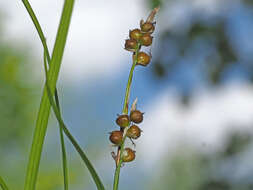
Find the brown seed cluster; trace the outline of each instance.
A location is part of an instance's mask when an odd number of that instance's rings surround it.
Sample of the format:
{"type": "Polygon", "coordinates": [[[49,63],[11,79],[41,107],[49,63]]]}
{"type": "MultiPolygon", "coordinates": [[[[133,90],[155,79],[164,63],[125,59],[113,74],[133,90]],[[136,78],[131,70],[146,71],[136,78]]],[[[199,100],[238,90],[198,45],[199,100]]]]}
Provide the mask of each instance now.
{"type": "Polygon", "coordinates": [[[141,20],[140,25],[140,29],[138,28],[134,29],[129,31],[129,39],[126,39],[125,42],[125,49],[134,53],[134,56],[137,56],[137,65],[146,66],[150,63],[151,58],[151,54],[148,54],[144,52],[139,52],[139,51],[141,48],[141,46],[144,46],[148,47],[152,45],[153,37],[150,35],[154,32],[155,28],[155,22],[152,21],[149,16],[147,20],[145,21],[141,20]]]}
{"type": "MultiPolygon", "coordinates": [[[[134,140],[138,139],[141,135],[142,131],[137,124],[140,124],[143,120],[143,113],[139,110],[136,109],[137,98],[132,105],[131,109],[130,114],[126,114],[118,115],[115,122],[120,128],[119,130],[111,131],[109,139],[112,144],[118,148],[117,155],[112,151],[112,156],[116,162],[116,166],[121,166],[120,161],[126,162],[130,162],[134,160],[136,155],[135,156],[135,151],[128,147],[123,149],[126,138],[130,139],[135,146],[134,140]]],[[[146,20],[147,21],[141,20],[140,23],[140,27],[129,31],[129,38],[125,40],[125,49],[133,53],[133,66],[138,65],[142,66],[146,66],[150,63],[151,59],[151,53],[145,53],[144,51],[140,51],[142,46],[151,47],[153,40],[153,36],[151,36],[155,29],[155,25],[154,18],[159,9],[160,8],[154,8],[146,20]]],[[[124,113],[128,113],[128,99],[124,103],[124,113]]],[[[129,91],[126,92],[126,98],[129,98],[129,91]]]]}
{"type": "MultiPolygon", "coordinates": [[[[120,130],[112,131],[109,138],[112,143],[116,146],[120,147],[123,142],[123,132],[126,127],[128,127],[126,134],[126,138],[127,137],[133,142],[132,140],[135,139],[134,140],[138,139],[141,135],[142,130],[135,124],[140,124],[143,120],[143,114],[141,111],[137,110],[132,110],[130,113],[130,115],[122,114],[124,115],[118,115],[115,122],[120,128],[120,130]]],[[[123,153],[122,154],[122,158],[123,162],[130,162],[135,159],[135,151],[134,151],[130,148],[125,148],[123,153]]]]}

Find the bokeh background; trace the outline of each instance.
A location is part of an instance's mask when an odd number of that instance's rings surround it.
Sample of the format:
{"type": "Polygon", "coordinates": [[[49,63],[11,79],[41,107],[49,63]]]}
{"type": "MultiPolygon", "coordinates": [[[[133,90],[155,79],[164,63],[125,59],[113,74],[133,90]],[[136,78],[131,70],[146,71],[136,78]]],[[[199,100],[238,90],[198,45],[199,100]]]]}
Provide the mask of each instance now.
{"type": "MultiPolygon", "coordinates": [[[[58,88],[64,119],[72,133],[80,143],[93,163],[108,189],[112,189],[113,176],[115,167],[110,153],[113,149],[108,141],[108,132],[117,129],[115,122],[116,115],[122,111],[124,93],[131,62],[131,54],[123,49],[125,40],[128,36],[128,30],[138,27],[140,19],[145,19],[153,7],[160,5],[161,9],[157,17],[157,22],[152,49],[152,62],[147,68],[137,67],[134,74],[131,96],[131,102],[138,96],[138,108],[145,112],[144,122],[140,126],[144,132],[141,138],[136,143],[136,161],[124,165],[122,169],[120,181],[120,190],[136,190],[147,189],[172,190],[253,190],[253,166],[252,162],[253,150],[252,128],[253,114],[253,0],[129,0],[125,1],[107,0],[82,1],[77,0],[75,6],[59,79],[58,88]]],[[[21,1],[0,1],[0,169],[0,173],[12,190],[18,190],[23,188],[30,147],[44,81],[43,62],[43,49],[33,25],[21,1]]],[[[52,113],[45,141],[37,186],[37,190],[63,190],[63,184],[58,126],[52,113]]],[[[52,50],[63,3],[63,0],[30,0],[43,28],[50,48],[52,50]]],[[[85,166],[66,138],[71,190],[88,189],[95,190],[95,186],[85,166]]]]}

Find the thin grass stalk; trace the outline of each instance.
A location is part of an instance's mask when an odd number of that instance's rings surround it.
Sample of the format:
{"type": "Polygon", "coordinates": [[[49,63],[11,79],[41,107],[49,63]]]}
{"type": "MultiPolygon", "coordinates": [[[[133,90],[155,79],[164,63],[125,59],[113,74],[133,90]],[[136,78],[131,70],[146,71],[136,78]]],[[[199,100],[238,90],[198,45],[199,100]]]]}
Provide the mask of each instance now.
{"type": "MultiPolygon", "coordinates": [[[[68,190],[69,183],[68,176],[67,158],[67,157],[65,145],[63,131],[63,130],[59,125],[60,140],[61,144],[62,158],[63,173],[64,181],[64,190],[68,190]]],[[[58,95],[57,91],[55,91],[55,99],[56,105],[60,113],[60,107],[58,95]]]]}
{"type": "MultiPolygon", "coordinates": [[[[49,64],[51,59],[49,54],[49,50],[46,41],[46,39],[40,24],[28,0],[22,0],[23,3],[26,9],[29,14],[32,21],[36,29],[41,41],[44,48],[44,51],[46,55],[47,61],[48,65],[49,64]]],[[[64,140],[62,128],[60,127],[59,126],[60,139],[62,155],[62,162],[64,181],[64,190],[68,190],[68,173],[67,162],[67,158],[64,140]]],[[[59,101],[57,89],[55,91],[55,98],[56,104],[59,110],[60,110],[60,106],[59,101]]]]}
{"type": "MultiPolygon", "coordinates": [[[[44,59],[48,59],[43,61],[45,62],[44,63],[48,62],[48,65],[50,65],[50,58],[48,48],[46,42],[45,37],[43,33],[40,25],[37,18],[32,9],[28,1],[25,1],[25,5],[30,15],[37,30],[44,48],[44,54],[45,52],[44,59]]],[[[85,155],[85,154],[81,149],[77,142],[76,141],[69,132],[68,133],[67,137],[70,137],[70,140],[74,146],[77,150],[81,157],[85,163],[89,163],[89,161],[85,155]]],[[[55,96],[56,106],[60,115],[59,103],[58,94],[57,96],[57,91],[56,89],[55,96]]],[[[100,186],[99,189],[103,190],[104,188],[101,182],[101,181],[95,173],[94,177],[99,179],[95,179],[99,185],[100,186]]],[[[94,173],[93,170],[95,171],[94,168],[89,170],[94,173]]],[[[94,166],[87,166],[88,168],[92,168],[94,166]]],[[[60,131],[64,130],[62,129],[64,128],[60,127],[60,131]]],[[[45,69],[47,73],[47,68],[45,65],[45,69]]],[[[63,136],[61,131],[61,140],[63,136]]],[[[62,151],[66,150],[64,149],[66,148],[62,148],[62,151]]],[[[64,174],[67,174],[67,171],[65,171],[64,174]]],[[[63,156],[63,162],[65,157],[65,156],[63,156]]],[[[65,166],[64,169],[67,169],[65,166]]],[[[64,152],[62,153],[65,155],[64,152]]],[[[64,145],[63,143],[62,145],[64,145]]],[[[66,187],[66,184],[65,185],[66,187]]]]}
{"type": "Polygon", "coordinates": [[[96,171],[86,155],[82,149],[73,136],[72,136],[64,122],[61,116],[61,114],[58,108],[56,103],[54,101],[48,82],[48,76],[46,60],[45,55],[44,57],[44,64],[46,79],[46,85],[48,97],[54,112],[60,126],[63,130],[65,134],[68,138],[79,154],[86,165],[96,185],[98,190],[105,190],[104,186],[99,177],[96,171]]]}
{"type": "MultiPolygon", "coordinates": [[[[38,172],[44,140],[46,132],[50,110],[50,103],[48,99],[46,87],[44,87],[42,98],[36,124],[36,127],[34,133],[32,145],[30,153],[25,182],[25,190],[35,190],[38,172]]],[[[74,0],[65,0],[62,13],[55,43],[52,56],[51,64],[52,64],[48,72],[48,85],[51,91],[55,92],[56,83],[57,81],[63,55],[64,50],[71,17],[73,9],[74,0]]],[[[22,2],[27,4],[28,1],[23,0],[22,2]]]]}

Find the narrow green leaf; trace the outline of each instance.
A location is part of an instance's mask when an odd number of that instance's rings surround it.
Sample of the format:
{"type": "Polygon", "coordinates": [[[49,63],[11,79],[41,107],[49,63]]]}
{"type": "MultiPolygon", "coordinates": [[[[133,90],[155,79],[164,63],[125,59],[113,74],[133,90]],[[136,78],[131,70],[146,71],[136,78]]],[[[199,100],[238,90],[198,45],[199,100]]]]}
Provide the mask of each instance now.
{"type": "Polygon", "coordinates": [[[46,78],[46,84],[47,92],[49,100],[60,126],[63,130],[65,134],[69,139],[76,150],[79,154],[86,165],[88,169],[91,174],[94,181],[96,185],[98,190],[105,190],[105,189],[96,171],[86,155],[80,146],[75,139],[71,134],[67,128],[61,116],[61,114],[57,106],[57,103],[54,102],[54,99],[48,83],[48,72],[46,60],[46,56],[44,53],[44,67],[46,78]]]}
{"type": "MultiPolygon", "coordinates": [[[[36,126],[34,133],[32,145],[30,153],[29,161],[27,171],[25,183],[25,190],[35,190],[38,172],[43,145],[47,127],[50,110],[50,103],[47,96],[46,88],[44,86],[43,94],[37,119],[36,126]]],[[[51,64],[50,68],[48,72],[48,85],[51,91],[55,93],[56,84],[60,68],[66,41],[68,31],[74,3],[74,0],[65,0],[60,22],[54,47],[52,57],[51,64]]],[[[23,0],[24,5],[28,5],[28,0],[23,0]]],[[[29,14],[34,13],[30,11],[29,14]]],[[[29,6],[27,6],[29,10],[29,6]]],[[[43,39],[45,38],[40,38],[43,39]]]]}
{"type": "Polygon", "coordinates": [[[48,63],[50,62],[50,57],[48,48],[46,43],[46,39],[43,33],[42,29],[36,16],[28,0],[22,0],[23,3],[28,13],[29,14],[32,21],[37,31],[43,46],[47,57],[48,63]]]}
{"type": "MultiPolygon", "coordinates": [[[[65,145],[63,131],[63,130],[59,125],[60,139],[61,143],[62,159],[63,168],[64,182],[64,190],[68,190],[68,172],[67,161],[67,157],[65,145]]],[[[55,97],[56,105],[60,113],[60,107],[58,95],[57,91],[55,91],[55,97]]]]}
{"type": "Polygon", "coordinates": [[[60,134],[61,145],[62,155],[62,161],[63,167],[64,183],[64,190],[68,190],[69,183],[67,182],[69,181],[68,178],[68,172],[67,161],[67,157],[65,145],[64,140],[63,129],[61,127],[59,128],[60,134]]]}
{"type": "MultiPolygon", "coordinates": [[[[60,139],[61,143],[62,159],[63,170],[64,182],[64,190],[68,190],[68,175],[67,158],[65,145],[64,141],[63,130],[59,125],[60,139]]],[[[56,105],[60,113],[60,105],[58,95],[57,88],[55,92],[55,97],[56,105]]],[[[44,64],[46,64],[47,62],[47,55],[45,47],[44,49],[44,64]]],[[[45,70],[46,74],[48,72],[47,65],[43,67],[47,70],[45,70]]],[[[50,63],[48,62],[49,67],[50,65],[50,63]]],[[[47,48],[47,45],[46,46],[47,48]]],[[[50,62],[50,59],[49,60],[50,62]]]]}
{"type": "MultiPolygon", "coordinates": [[[[31,17],[34,24],[37,30],[44,48],[44,53],[47,55],[44,55],[44,63],[46,63],[46,58],[49,64],[50,60],[50,58],[48,49],[45,38],[40,25],[28,1],[22,0],[28,12],[31,17]]],[[[70,132],[68,136],[69,138],[70,136],[70,140],[75,147],[78,152],[83,160],[87,165],[88,168],[91,172],[95,182],[98,188],[99,189],[103,190],[104,188],[102,183],[97,174],[95,170],[88,159],[85,154],[80,147],[73,137],[72,138],[70,132]]],[[[58,98],[57,91],[56,89],[55,95],[56,105],[60,115],[59,103],[58,98]]],[[[62,150],[63,156],[63,161],[65,164],[62,165],[66,165],[66,162],[64,158],[65,158],[66,153],[63,152],[65,152],[65,148],[63,147],[62,150]]],[[[45,64],[45,70],[47,73],[47,67],[45,64]]],[[[61,140],[63,137],[62,132],[60,134],[61,136],[61,140]]],[[[62,167],[66,170],[67,170],[67,167],[62,167]]],[[[68,173],[65,170],[64,175],[68,173]]],[[[62,126],[61,128],[60,127],[61,131],[63,130],[62,126]]],[[[64,143],[62,143],[63,146],[65,145],[64,144],[64,143]]],[[[68,180],[65,180],[66,183],[68,180]]],[[[64,177],[67,178],[67,177],[68,176],[64,177]]],[[[67,186],[66,184],[64,185],[67,186]]]]}
{"type": "Polygon", "coordinates": [[[6,184],[1,176],[0,177],[0,186],[2,189],[3,190],[9,190],[6,184]]]}
{"type": "MultiPolygon", "coordinates": [[[[40,24],[30,4],[28,0],[22,0],[23,3],[26,8],[27,12],[28,12],[33,23],[36,29],[41,41],[44,48],[44,52],[45,52],[47,60],[48,64],[50,63],[50,57],[48,47],[47,45],[45,36],[43,32],[40,24]]],[[[68,190],[68,176],[67,159],[65,147],[64,139],[63,135],[63,131],[61,127],[59,127],[60,137],[61,146],[62,154],[63,175],[64,177],[64,190],[68,190]]],[[[60,106],[59,101],[57,89],[55,91],[55,98],[56,104],[59,110],[60,110],[60,106]]]]}

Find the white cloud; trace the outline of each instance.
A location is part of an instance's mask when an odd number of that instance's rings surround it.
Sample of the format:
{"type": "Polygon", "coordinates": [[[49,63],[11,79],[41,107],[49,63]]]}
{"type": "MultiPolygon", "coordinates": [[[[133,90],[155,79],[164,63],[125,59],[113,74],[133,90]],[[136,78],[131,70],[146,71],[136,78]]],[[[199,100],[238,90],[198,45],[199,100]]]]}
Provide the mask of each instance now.
{"type": "MultiPolygon", "coordinates": [[[[124,60],[131,59],[130,54],[123,49],[124,45],[124,41],[128,36],[128,30],[132,28],[138,27],[139,20],[144,17],[144,10],[141,6],[143,2],[134,0],[122,1],[105,1],[99,0],[97,1],[76,1],[69,34],[62,67],[62,74],[70,79],[79,79],[102,75],[102,76],[117,72],[123,65],[124,60]]],[[[34,27],[21,1],[9,3],[9,1],[1,1],[0,6],[4,8],[6,15],[6,23],[7,31],[4,37],[14,41],[19,40],[23,40],[35,47],[32,51],[41,57],[43,50],[34,27]]],[[[38,17],[46,36],[50,49],[52,49],[56,34],[63,2],[59,0],[57,1],[46,0],[42,1],[30,0],[31,4],[38,17]]],[[[38,64],[42,69],[42,64],[38,64]]]]}
{"type": "Polygon", "coordinates": [[[244,130],[249,128],[253,121],[253,87],[248,84],[235,84],[225,86],[215,89],[196,93],[188,109],[184,109],[179,102],[177,94],[174,93],[169,89],[161,93],[145,110],[145,120],[141,127],[144,131],[143,135],[138,144],[138,152],[139,159],[143,161],[145,167],[149,168],[157,162],[179,144],[190,144],[202,150],[202,151],[211,152],[220,148],[226,134],[233,129],[244,126],[244,130]],[[147,159],[144,158],[148,149],[151,153],[147,159]]]}

